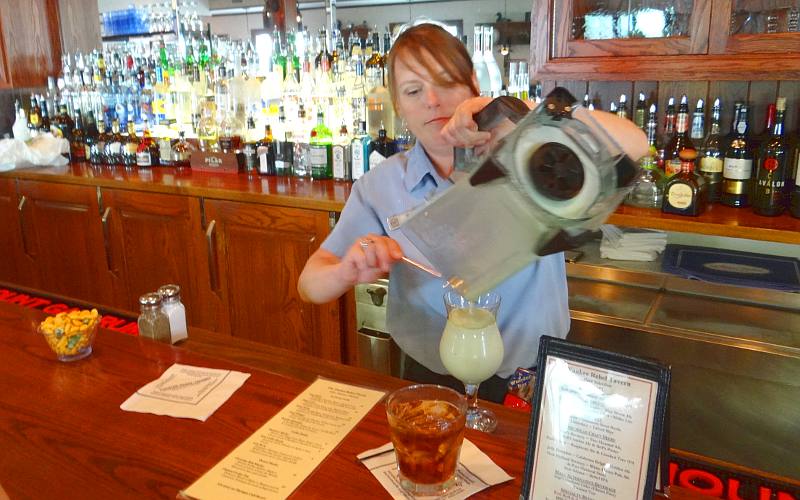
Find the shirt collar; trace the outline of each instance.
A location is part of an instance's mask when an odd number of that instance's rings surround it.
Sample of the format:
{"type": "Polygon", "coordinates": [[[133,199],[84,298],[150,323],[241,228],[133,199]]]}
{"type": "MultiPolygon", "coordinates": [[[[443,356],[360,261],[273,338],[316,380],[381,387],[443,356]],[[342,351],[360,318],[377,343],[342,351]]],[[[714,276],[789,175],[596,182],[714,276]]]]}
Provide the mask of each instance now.
{"type": "Polygon", "coordinates": [[[432,163],[420,142],[417,140],[413,147],[408,151],[407,155],[406,170],[404,178],[404,186],[408,192],[412,192],[429,174],[438,188],[444,184],[451,183],[451,181],[442,177],[432,163]]]}

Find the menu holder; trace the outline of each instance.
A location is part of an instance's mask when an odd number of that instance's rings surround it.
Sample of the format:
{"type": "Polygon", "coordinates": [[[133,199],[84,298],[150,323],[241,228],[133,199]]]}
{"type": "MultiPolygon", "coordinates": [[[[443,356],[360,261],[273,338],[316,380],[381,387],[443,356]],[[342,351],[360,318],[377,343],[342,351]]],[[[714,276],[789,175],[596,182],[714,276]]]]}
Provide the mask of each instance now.
{"type": "Polygon", "coordinates": [[[651,499],[654,491],[664,491],[668,460],[667,432],[670,368],[652,361],[606,351],[546,336],[540,340],[536,385],[531,418],[521,499],[555,499],[580,498],[596,500],[612,500],[618,498],[651,499]]]}
{"type": "Polygon", "coordinates": [[[192,153],[190,160],[190,165],[192,170],[222,173],[238,174],[244,170],[244,154],[231,152],[226,153],[218,152],[208,152],[198,151],[192,153]]]}

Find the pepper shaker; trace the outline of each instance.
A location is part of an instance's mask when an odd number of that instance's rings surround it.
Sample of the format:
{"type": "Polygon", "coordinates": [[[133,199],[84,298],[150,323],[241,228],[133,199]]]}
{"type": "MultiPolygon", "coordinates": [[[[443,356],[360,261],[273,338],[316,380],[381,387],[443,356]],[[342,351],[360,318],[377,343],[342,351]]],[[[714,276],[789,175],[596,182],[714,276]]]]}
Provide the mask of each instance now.
{"type": "Polygon", "coordinates": [[[146,337],[158,341],[168,343],[171,341],[170,328],[169,320],[161,309],[161,296],[157,293],[147,293],[139,297],[140,313],[138,320],[139,336],[146,337]]]}

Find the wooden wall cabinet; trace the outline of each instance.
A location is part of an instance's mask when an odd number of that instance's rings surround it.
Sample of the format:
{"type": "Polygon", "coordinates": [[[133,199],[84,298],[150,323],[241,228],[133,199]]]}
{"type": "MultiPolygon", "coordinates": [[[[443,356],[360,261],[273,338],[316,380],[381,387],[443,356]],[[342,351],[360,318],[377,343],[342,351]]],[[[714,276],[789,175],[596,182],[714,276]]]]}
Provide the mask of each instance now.
{"type": "MultiPolygon", "coordinates": [[[[676,7],[687,4],[691,10],[686,35],[660,38],[626,38],[602,40],[589,40],[572,36],[581,22],[573,23],[574,18],[587,9],[587,0],[538,0],[533,2],[532,13],[530,66],[533,78],[539,80],[781,80],[800,79],[800,32],[792,32],[748,35],[730,34],[731,15],[736,6],[736,0],[699,0],[676,2],[676,7]]],[[[753,0],[745,6],[755,10],[766,5],[769,0],[753,0]]],[[[611,10],[613,1],[608,3],[611,10]]]]}
{"type": "Polygon", "coordinates": [[[224,333],[336,361],[342,361],[343,344],[342,321],[339,301],[317,306],[302,302],[296,289],[298,278],[308,258],[319,246],[330,230],[328,212],[205,199],[205,233],[209,258],[209,273],[211,289],[219,298],[224,333]]]}
{"type": "MultiPolygon", "coordinates": [[[[46,85],[47,75],[57,75],[61,66],[61,38],[58,0],[15,0],[11,2],[4,1],[0,13],[0,86],[17,88],[32,87],[40,87],[46,85]]],[[[97,24],[97,17],[90,21],[97,24]]]]}

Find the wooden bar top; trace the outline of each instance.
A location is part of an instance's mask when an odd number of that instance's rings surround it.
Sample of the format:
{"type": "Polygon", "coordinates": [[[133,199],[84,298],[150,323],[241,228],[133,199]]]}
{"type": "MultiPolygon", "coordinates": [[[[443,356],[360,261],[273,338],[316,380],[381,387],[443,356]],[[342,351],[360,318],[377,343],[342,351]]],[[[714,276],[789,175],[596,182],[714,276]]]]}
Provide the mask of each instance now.
{"type": "Polygon", "coordinates": [[[44,181],[171,194],[179,194],[199,197],[339,212],[343,207],[353,183],[328,180],[313,180],[309,178],[261,176],[256,173],[228,174],[196,171],[189,168],[157,167],[149,168],[97,165],[81,162],[62,166],[23,168],[0,174],[26,180],[44,181]]]}
{"type": "MultiPolygon", "coordinates": [[[[0,416],[0,497],[3,491],[11,498],[173,498],[277,413],[319,376],[389,391],[409,382],[279,349],[262,350],[259,356],[247,355],[252,343],[193,329],[187,342],[176,347],[100,329],[90,358],[71,363],[60,363],[34,328],[44,316],[43,312],[0,302],[0,416]],[[153,380],[175,362],[214,368],[235,369],[252,375],[206,422],[122,411],[118,406],[140,387],[153,380]]],[[[354,458],[362,451],[388,442],[388,429],[383,405],[378,403],[294,493],[292,498],[388,498],[375,478],[354,458]]],[[[467,430],[467,436],[515,479],[485,490],[475,497],[517,499],[522,483],[529,414],[486,402],[497,412],[500,422],[496,433],[489,435],[467,430]]],[[[699,500],[703,497],[682,488],[671,488],[671,499],[699,500]]]]}
{"type": "MultiPolygon", "coordinates": [[[[89,163],[72,163],[62,167],[46,167],[24,168],[1,174],[22,179],[77,184],[131,190],[189,195],[199,197],[337,212],[341,211],[350,193],[353,183],[327,180],[322,181],[306,178],[263,176],[250,173],[230,174],[212,173],[166,167],[143,169],[132,167],[93,165],[89,163]]],[[[663,213],[658,209],[621,206],[609,217],[608,223],[626,226],[796,244],[800,244],[800,219],[791,217],[788,212],[776,217],[757,216],[750,208],[733,208],[714,203],[700,217],[689,217],[663,213]]]]}

